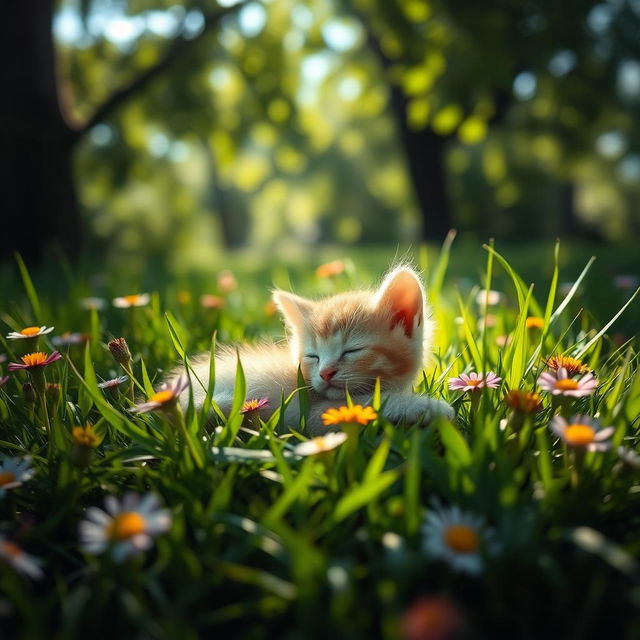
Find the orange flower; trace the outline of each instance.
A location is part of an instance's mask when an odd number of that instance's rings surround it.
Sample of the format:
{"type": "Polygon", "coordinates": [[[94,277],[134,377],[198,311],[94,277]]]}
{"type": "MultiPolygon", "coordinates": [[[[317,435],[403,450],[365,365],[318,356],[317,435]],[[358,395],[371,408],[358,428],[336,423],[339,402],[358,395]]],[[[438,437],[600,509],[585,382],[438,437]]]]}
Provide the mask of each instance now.
{"type": "Polygon", "coordinates": [[[542,407],[542,403],[541,396],[537,393],[518,390],[510,390],[505,395],[504,399],[506,404],[511,408],[522,413],[529,414],[539,411],[542,407]]]}
{"type": "Polygon", "coordinates": [[[325,426],[338,425],[346,423],[366,425],[371,421],[377,419],[377,413],[369,406],[363,408],[360,404],[349,407],[344,406],[337,408],[332,408],[323,413],[321,417],[325,426]]]}
{"type": "Polygon", "coordinates": [[[540,329],[540,330],[544,328],[544,319],[540,317],[532,316],[526,318],[526,328],[529,329],[540,329]]]}
{"type": "Polygon", "coordinates": [[[555,355],[548,358],[544,363],[551,369],[557,371],[562,368],[566,369],[568,377],[589,372],[589,367],[583,364],[581,360],[569,356],[559,355],[555,355]]]}
{"type": "Polygon", "coordinates": [[[340,274],[345,271],[345,264],[343,260],[333,260],[335,261],[328,262],[321,265],[316,269],[316,275],[321,278],[325,278],[335,276],[340,274]]]}

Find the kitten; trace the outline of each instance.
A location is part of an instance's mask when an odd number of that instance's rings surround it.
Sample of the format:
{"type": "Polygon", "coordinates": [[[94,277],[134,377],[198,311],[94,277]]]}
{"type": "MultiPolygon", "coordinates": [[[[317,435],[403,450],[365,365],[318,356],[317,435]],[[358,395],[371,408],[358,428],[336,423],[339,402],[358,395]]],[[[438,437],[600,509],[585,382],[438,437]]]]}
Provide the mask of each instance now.
{"type": "MultiPolygon", "coordinates": [[[[279,405],[283,392],[285,397],[297,388],[297,371],[299,363],[309,390],[311,406],[306,433],[313,437],[326,432],[320,416],[328,409],[345,403],[345,388],[349,390],[355,404],[369,405],[377,376],[381,381],[383,415],[393,422],[425,424],[438,415],[453,419],[453,409],[443,401],[413,394],[411,387],[432,345],[433,327],[422,284],[417,274],[408,266],[399,266],[387,274],[377,291],[351,291],[315,301],[280,290],[273,292],[273,300],[282,314],[287,328],[288,344],[241,346],[239,352],[247,383],[247,398],[269,398],[270,409],[261,409],[264,419],[279,405]]],[[[226,348],[216,354],[214,400],[228,416],[232,403],[237,359],[235,350],[226,348]]],[[[208,383],[209,355],[204,354],[192,361],[193,370],[205,387],[208,383]]],[[[294,397],[285,414],[286,424],[298,429],[299,405],[294,397]]],[[[193,393],[196,406],[201,406],[206,394],[201,385],[194,381],[193,393]]],[[[188,402],[188,391],[181,396],[184,403],[188,402]]]]}

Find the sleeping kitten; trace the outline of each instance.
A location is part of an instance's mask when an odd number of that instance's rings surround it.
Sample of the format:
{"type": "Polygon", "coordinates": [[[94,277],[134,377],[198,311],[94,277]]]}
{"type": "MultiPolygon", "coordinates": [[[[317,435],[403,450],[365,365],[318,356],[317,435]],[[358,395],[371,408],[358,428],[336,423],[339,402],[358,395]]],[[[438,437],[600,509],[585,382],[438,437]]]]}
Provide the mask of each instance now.
{"type": "MultiPolygon", "coordinates": [[[[381,377],[382,413],[393,422],[426,424],[437,415],[453,419],[453,409],[442,400],[412,394],[411,387],[432,345],[433,326],[420,279],[410,267],[402,266],[390,271],[377,291],[351,291],[316,301],[278,290],[273,293],[273,299],[284,318],[288,332],[288,344],[239,347],[239,353],[247,382],[247,398],[269,398],[270,409],[260,410],[265,419],[279,405],[283,392],[285,397],[297,388],[297,371],[299,363],[309,388],[311,408],[307,426],[308,435],[315,436],[326,432],[320,416],[328,409],[345,403],[345,388],[349,390],[355,404],[367,405],[370,401],[376,378],[381,377]]],[[[227,416],[232,404],[236,367],[236,350],[222,349],[216,356],[216,374],[214,400],[227,416]]],[[[209,355],[204,354],[191,362],[195,372],[204,385],[208,385],[209,355]]],[[[287,409],[285,417],[288,425],[297,428],[299,417],[298,401],[294,398],[287,409]]],[[[206,394],[201,385],[194,381],[193,392],[196,406],[201,406],[206,394]]],[[[188,391],[181,396],[184,403],[188,402],[188,391]]]]}

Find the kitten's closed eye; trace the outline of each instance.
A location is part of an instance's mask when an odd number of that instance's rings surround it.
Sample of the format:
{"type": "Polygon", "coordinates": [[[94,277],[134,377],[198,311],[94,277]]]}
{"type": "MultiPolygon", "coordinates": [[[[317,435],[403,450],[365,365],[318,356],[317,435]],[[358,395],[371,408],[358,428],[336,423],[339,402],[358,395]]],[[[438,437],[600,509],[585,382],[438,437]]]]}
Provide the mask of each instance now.
{"type": "Polygon", "coordinates": [[[316,354],[305,354],[304,358],[311,358],[315,359],[319,361],[319,356],[316,354]]]}
{"type": "Polygon", "coordinates": [[[363,348],[352,348],[354,349],[349,349],[342,352],[341,356],[341,359],[345,356],[363,351],[365,349],[363,348]]]}

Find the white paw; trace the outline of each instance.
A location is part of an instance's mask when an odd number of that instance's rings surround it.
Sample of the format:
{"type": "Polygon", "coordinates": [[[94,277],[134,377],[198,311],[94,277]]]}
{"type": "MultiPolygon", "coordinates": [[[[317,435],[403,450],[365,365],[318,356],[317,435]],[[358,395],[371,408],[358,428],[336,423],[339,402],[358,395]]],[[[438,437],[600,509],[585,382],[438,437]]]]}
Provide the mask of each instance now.
{"type": "Polygon", "coordinates": [[[425,396],[415,396],[407,400],[407,404],[402,419],[405,423],[414,424],[419,423],[425,425],[429,423],[438,417],[443,417],[453,422],[455,414],[453,408],[447,403],[441,400],[425,396]]]}

